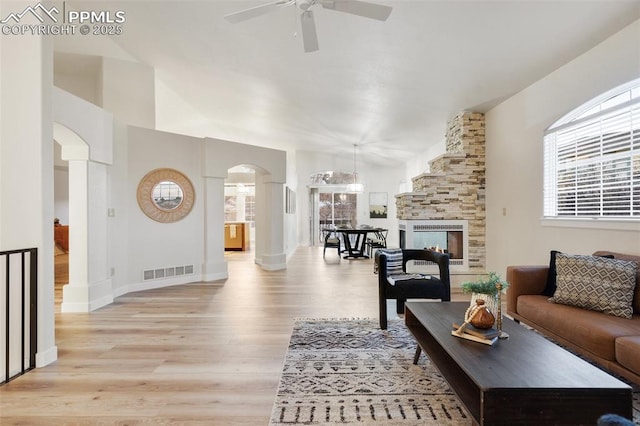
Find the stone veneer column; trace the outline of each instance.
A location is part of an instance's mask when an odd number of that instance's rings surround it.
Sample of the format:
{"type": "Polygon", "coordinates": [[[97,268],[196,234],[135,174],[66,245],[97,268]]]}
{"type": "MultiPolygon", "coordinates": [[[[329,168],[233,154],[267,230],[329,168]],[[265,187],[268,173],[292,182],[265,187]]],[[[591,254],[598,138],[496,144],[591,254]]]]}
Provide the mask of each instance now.
{"type": "Polygon", "coordinates": [[[485,127],[484,114],[464,111],[449,120],[446,135],[446,153],[430,161],[430,172],[412,178],[414,192],[396,195],[397,218],[401,220],[467,220],[469,225],[469,269],[483,271],[485,266],[485,230],[486,226],[485,195],[485,127]]]}

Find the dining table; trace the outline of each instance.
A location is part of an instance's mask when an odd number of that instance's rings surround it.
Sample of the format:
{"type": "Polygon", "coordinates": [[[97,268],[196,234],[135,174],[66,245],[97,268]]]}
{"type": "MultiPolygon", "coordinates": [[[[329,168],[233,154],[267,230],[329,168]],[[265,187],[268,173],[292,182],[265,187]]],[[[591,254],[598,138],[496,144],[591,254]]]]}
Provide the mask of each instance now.
{"type": "Polygon", "coordinates": [[[366,252],[366,247],[367,235],[370,233],[374,233],[386,230],[385,229],[379,228],[338,228],[336,231],[342,234],[343,238],[342,238],[345,248],[344,252],[347,253],[342,257],[345,259],[350,259],[369,258],[369,256],[366,252]]]}

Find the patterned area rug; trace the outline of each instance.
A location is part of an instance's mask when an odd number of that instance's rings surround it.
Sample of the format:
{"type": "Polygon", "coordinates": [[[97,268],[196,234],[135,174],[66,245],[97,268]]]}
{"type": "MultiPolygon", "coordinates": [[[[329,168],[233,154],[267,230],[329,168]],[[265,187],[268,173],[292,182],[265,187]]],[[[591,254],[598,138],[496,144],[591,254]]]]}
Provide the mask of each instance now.
{"type": "MultiPolygon", "coordinates": [[[[412,363],[416,345],[415,340],[401,321],[389,321],[388,331],[379,330],[378,320],[343,319],[339,320],[301,320],[295,322],[269,426],[286,425],[333,425],[337,424],[380,425],[471,425],[471,419],[439,373],[423,353],[417,366],[412,363]]],[[[640,387],[634,386],[633,405],[634,425],[640,425],[640,387]]]]}
{"type": "Polygon", "coordinates": [[[378,320],[303,320],[295,323],[269,425],[331,425],[335,424],[426,425],[470,425],[472,421],[445,381],[423,354],[418,365],[412,363],[416,345],[415,341],[401,321],[390,321],[388,331],[379,330],[378,320]]]}

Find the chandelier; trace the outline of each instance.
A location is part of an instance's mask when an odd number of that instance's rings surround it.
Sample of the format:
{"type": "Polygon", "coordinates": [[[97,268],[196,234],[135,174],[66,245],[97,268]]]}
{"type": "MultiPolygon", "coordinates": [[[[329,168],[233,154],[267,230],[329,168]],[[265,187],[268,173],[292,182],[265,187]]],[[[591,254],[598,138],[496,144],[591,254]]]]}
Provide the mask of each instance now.
{"type": "Polygon", "coordinates": [[[348,184],[347,187],[346,191],[349,193],[362,193],[364,190],[364,186],[362,183],[358,183],[357,180],[357,156],[356,152],[357,146],[358,145],[354,144],[354,164],[353,179],[353,183],[348,184]]]}

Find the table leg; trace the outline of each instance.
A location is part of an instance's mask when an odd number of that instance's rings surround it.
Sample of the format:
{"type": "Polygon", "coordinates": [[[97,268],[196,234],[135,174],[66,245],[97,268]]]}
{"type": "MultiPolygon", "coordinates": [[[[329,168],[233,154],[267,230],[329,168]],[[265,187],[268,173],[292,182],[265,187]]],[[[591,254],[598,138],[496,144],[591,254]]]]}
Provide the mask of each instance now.
{"type": "Polygon", "coordinates": [[[419,344],[418,344],[414,355],[413,362],[414,365],[418,363],[419,358],[421,354],[421,348],[419,344]]]}

